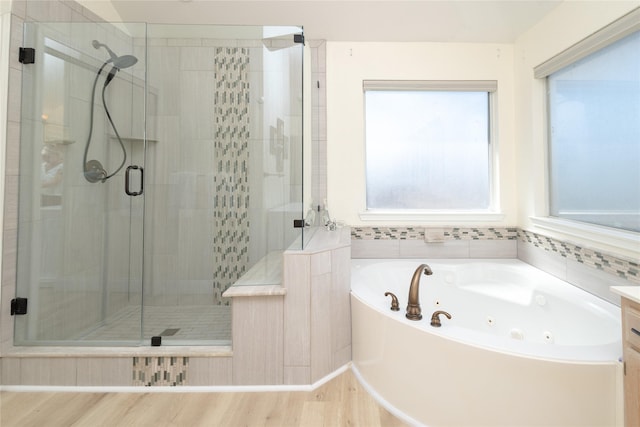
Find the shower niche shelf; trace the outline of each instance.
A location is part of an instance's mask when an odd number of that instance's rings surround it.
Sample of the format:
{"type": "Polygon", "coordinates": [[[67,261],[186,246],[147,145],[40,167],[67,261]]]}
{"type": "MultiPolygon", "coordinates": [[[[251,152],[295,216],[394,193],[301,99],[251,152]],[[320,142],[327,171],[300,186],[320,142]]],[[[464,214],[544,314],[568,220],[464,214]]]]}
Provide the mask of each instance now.
{"type": "MultiPolygon", "coordinates": [[[[140,144],[144,143],[145,139],[144,138],[130,137],[121,137],[121,139],[124,143],[135,144],[140,144]]],[[[155,139],[147,139],[146,142],[156,143],[159,141],[155,139]]],[[[113,140],[117,140],[118,138],[114,135],[109,135],[109,138],[113,140]]]]}

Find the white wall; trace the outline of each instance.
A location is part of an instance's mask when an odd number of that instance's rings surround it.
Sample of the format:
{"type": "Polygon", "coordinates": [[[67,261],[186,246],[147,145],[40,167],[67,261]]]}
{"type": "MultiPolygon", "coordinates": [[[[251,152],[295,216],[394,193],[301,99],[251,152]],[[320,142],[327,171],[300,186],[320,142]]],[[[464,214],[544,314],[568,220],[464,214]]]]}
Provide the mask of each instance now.
{"type": "MultiPolygon", "coordinates": [[[[499,199],[504,218],[494,222],[482,222],[478,220],[464,225],[491,226],[515,226],[517,217],[515,180],[516,176],[513,118],[514,93],[513,88],[513,46],[508,44],[408,43],[379,43],[327,42],[327,96],[328,204],[332,217],[352,225],[381,225],[382,222],[362,221],[358,214],[365,209],[364,120],[362,81],[367,79],[428,80],[498,80],[497,105],[497,126],[498,170],[500,177],[499,199]]],[[[406,221],[385,221],[384,225],[418,225],[416,220],[406,221]]],[[[429,225],[428,220],[418,224],[429,225]]]]}
{"type": "MultiPolygon", "coordinates": [[[[517,142],[518,212],[518,226],[536,232],[541,232],[531,223],[530,216],[543,216],[547,214],[546,171],[545,89],[544,80],[533,79],[533,68],[595,32],[640,5],[639,1],[625,1],[563,2],[540,22],[517,39],[514,47],[515,65],[515,138],[517,142]]],[[[573,236],[545,231],[545,235],[562,240],[567,240],[590,247],[629,256],[637,257],[638,252],[633,252],[595,240],[586,240],[573,236]]]]}

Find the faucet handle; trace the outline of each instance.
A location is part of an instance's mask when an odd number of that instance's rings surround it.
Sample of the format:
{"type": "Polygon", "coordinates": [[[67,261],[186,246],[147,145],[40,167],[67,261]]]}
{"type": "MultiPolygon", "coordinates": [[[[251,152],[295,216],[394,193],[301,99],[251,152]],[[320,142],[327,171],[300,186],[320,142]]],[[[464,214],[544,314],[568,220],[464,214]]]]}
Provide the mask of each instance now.
{"type": "Polygon", "coordinates": [[[441,322],[439,316],[441,314],[443,314],[449,319],[453,318],[450,314],[445,311],[438,310],[433,313],[431,319],[431,326],[436,327],[441,327],[441,322]]]}
{"type": "Polygon", "coordinates": [[[392,297],[391,308],[389,308],[393,311],[398,311],[400,310],[399,305],[398,299],[397,299],[396,295],[390,292],[385,292],[384,296],[390,296],[392,297]]]}

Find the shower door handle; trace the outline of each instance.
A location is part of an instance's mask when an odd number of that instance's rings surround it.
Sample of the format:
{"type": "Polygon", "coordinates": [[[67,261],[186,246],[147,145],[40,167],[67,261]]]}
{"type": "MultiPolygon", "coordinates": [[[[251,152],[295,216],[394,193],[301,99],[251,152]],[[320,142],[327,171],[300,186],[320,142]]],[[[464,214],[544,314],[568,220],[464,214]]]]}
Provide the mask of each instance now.
{"type": "Polygon", "coordinates": [[[125,191],[127,195],[132,196],[138,196],[143,193],[144,185],[144,172],[142,166],[131,165],[127,167],[125,175],[125,191]],[[130,175],[132,170],[140,170],[140,186],[139,191],[130,191],[130,175]]]}

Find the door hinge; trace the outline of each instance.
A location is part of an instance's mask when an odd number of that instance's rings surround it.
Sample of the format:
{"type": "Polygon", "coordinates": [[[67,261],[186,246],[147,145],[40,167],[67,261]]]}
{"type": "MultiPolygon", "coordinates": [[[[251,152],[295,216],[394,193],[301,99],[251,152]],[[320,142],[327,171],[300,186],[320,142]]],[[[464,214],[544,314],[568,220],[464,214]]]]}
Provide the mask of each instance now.
{"type": "Polygon", "coordinates": [[[31,64],[35,63],[35,49],[33,48],[28,48],[20,47],[19,50],[19,62],[23,64],[31,64]]]}
{"type": "Polygon", "coordinates": [[[299,43],[304,45],[305,41],[304,35],[302,34],[294,34],[294,43],[299,43]]]}
{"type": "Polygon", "coordinates": [[[27,314],[27,298],[16,298],[11,300],[10,314],[13,315],[23,315],[27,314]]]}

